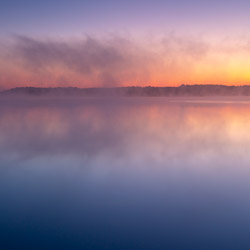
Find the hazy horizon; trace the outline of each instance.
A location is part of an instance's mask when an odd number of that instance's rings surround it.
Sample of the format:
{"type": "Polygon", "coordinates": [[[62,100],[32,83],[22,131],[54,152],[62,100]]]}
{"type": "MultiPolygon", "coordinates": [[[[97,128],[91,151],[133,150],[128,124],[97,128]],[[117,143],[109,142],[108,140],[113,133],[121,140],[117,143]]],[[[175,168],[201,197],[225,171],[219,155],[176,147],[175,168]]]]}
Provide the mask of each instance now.
{"type": "Polygon", "coordinates": [[[160,87],[150,86],[137,86],[103,87],[82,88],[76,87],[18,87],[0,91],[0,93],[2,98],[27,96],[62,97],[122,97],[132,97],[147,96],[151,97],[154,96],[170,98],[173,97],[189,97],[198,98],[196,97],[205,98],[215,98],[217,97],[221,99],[226,98],[239,101],[250,96],[250,85],[211,85],[213,84],[207,85],[187,85],[183,84],[175,87],[165,86],[160,87]]]}

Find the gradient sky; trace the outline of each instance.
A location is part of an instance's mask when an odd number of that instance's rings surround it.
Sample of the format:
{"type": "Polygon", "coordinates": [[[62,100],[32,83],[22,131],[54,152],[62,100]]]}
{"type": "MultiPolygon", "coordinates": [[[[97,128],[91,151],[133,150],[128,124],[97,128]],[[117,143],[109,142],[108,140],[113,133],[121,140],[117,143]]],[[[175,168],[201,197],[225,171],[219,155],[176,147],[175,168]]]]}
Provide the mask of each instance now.
{"type": "Polygon", "coordinates": [[[72,1],[60,0],[48,1],[15,0],[11,1],[1,0],[0,5],[0,89],[18,86],[65,86],[94,87],[98,86],[151,85],[164,86],[185,84],[250,84],[250,36],[249,32],[250,20],[249,14],[250,2],[242,0],[222,0],[200,1],[194,0],[186,1],[182,0],[172,1],[154,0],[100,1],[94,0],[82,1],[78,0],[72,1]]]}

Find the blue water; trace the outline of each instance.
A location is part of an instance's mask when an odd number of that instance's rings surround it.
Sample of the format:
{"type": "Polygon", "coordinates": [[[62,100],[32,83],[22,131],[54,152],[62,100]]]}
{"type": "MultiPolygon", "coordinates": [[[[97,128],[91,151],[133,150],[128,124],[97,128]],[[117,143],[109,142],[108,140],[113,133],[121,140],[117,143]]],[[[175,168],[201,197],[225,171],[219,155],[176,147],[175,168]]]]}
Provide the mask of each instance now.
{"type": "Polygon", "coordinates": [[[165,98],[136,98],[106,99],[32,98],[27,100],[21,99],[0,99],[0,249],[166,249],[250,249],[250,132],[250,103],[236,101],[228,102],[180,100],[170,101],[165,98]]]}

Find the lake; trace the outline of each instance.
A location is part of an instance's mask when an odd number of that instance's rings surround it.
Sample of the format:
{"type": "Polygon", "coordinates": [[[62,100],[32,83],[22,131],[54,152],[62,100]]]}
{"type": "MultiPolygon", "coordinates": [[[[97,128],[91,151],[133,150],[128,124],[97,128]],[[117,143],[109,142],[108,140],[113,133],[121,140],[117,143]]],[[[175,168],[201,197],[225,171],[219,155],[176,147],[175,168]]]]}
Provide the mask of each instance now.
{"type": "Polygon", "coordinates": [[[1,98],[0,106],[0,249],[125,249],[221,249],[250,249],[250,101],[238,99],[166,98],[157,97],[121,98],[37,98],[1,98]]]}

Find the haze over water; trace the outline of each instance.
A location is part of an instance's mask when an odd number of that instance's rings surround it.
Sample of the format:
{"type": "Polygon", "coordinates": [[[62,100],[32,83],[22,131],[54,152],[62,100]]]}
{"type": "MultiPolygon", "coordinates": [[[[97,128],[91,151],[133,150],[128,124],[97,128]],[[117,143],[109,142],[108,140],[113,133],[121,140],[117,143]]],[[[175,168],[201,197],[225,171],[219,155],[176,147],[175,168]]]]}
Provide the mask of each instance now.
{"type": "Polygon", "coordinates": [[[158,98],[121,98],[117,99],[93,98],[80,99],[62,98],[31,98],[25,99],[1,99],[0,112],[0,234],[1,249],[250,249],[249,235],[250,223],[249,213],[250,205],[250,173],[249,169],[250,163],[249,116],[250,102],[205,100],[194,100],[158,98]]]}

